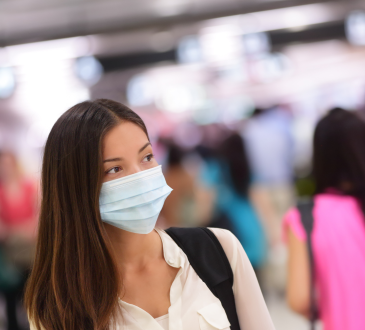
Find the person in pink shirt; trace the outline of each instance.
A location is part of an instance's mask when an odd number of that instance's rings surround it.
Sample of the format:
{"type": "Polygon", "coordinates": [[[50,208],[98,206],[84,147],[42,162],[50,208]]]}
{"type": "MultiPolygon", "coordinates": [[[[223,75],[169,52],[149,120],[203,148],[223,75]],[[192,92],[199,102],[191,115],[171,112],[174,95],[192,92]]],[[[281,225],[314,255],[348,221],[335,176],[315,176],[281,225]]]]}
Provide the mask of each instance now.
{"type": "MultiPolygon", "coordinates": [[[[311,236],[314,261],[314,284],[316,292],[317,306],[324,330],[365,330],[365,315],[364,311],[365,297],[365,180],[365,123],[356,114],[337,108],[329,112],[317,125],[314,136],[314,150],[313,169],[316,186],[313,211],[314,224],[311,236]]],[[[288,244],[289,255],[288,266],[287,299],[289,306],[295,311],[307,317],[310,312],[310,266],[306,241],[306,233],[302,225],[298,208],[292,208],[286,215],[283,222],[284,236],[288,244]]]]}
{"type": "Polygon", "coordinates": [[[22,329],[19,314],[24,286],[34,257],[36,241],[36,231],[38,215],[38,197],[37,186],[34,180],[25,177],[20,170],[16,157],[13,153],[3,150],[0,154],[0,292],[5,299],[6,307],[7,329],[12,330],[17,330],[22,329]]]}

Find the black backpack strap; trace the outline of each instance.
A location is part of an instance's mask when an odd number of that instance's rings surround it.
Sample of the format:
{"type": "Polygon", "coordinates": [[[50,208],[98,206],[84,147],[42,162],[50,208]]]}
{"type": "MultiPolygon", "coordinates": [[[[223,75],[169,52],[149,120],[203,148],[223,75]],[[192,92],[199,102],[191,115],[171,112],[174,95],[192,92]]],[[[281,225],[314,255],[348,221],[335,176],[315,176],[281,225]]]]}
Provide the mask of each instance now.
{"type": "Polygon", "coordinates": [[[313,210],[314,204],[313,200],[305,200],[299,202],[297,206],[300,213],[301,221],[306,233],[307,239],[307,246],[310,265],[310,315],[311,329],[314,330],[315,328],[315,322],[318,318],[318,310],[316,304],[315,294],[314,277],[314,260],[311,234],[312,234],[314,223],[313,210]]]}
{"type": "Polygon", "coordinates": [[[195,228],[183,228],[172,227],[165,231],[186,254],[190,264],[201,279],[208,287],[215,296],[220,300],[229,320],[232,330],[240,330],[233,291],[233,273],[226,255],[218,239],[209,229],[201,227],[195,228]]]}

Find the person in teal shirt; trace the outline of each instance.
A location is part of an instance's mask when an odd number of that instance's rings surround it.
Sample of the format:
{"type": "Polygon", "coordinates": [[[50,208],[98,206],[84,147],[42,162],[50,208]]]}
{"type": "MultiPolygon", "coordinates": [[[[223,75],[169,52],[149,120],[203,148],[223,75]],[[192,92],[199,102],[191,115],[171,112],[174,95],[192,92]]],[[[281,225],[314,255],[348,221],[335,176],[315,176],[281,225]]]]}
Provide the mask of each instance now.
{"type": "Polygon", "coordinates": [[[208,186],[216,191],[215,213],[214,218],[210,226],[224,227],[231,230],[237,237],[240,241],[246,252],[248,257],[254,268],[258,269],[264,264],[267,247],[265,235],[259,219],[254,209],[249,200],[248,193],[251,181],[251,174],[246,155],[244,141],[240,135],[234,133],[224,141],[213,156],[205,157],[205,161],[202,167],[200,178],[203,185],[208,186]]]}

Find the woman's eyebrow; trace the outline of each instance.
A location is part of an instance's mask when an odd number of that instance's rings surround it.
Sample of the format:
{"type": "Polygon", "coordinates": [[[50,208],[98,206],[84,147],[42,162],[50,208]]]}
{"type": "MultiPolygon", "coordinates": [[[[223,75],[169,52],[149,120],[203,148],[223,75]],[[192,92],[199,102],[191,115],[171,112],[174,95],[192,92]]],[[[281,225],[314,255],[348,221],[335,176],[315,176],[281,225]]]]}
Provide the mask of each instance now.
{"type": "MultiPolygon", "coordinates": [[[[116,158],[115,158],[103,160],[103,163],[110,162],[118,161],[122,161],[124,159],[119,157],[118,157],[116,158]]],[[[147,146],[151,145],[150,141],[149,143],[148,141],[139,151],[140,154],[147,146]]]]}
{"type": "Polygon", "coordinates": [[[151,145],[150,141],[149,143],[148,141],[139,151],[140,154],[147,146],[151,145]]]}
{"type": "Polygon", "coordinates": [[[110,162],[118,161],[122,161],[124,159],[122,158],[111,158],[113,159],[109,159],[103,160],[103,163],[110,162]]]}

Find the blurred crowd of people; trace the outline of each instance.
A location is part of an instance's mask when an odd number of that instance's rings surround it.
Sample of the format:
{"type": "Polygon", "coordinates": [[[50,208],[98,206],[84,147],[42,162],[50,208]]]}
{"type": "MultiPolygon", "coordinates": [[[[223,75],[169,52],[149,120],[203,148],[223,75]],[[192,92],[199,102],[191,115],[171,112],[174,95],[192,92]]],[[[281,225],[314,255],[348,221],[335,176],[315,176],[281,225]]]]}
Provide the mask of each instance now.
{"type": "Polygon", "coordinates": [[[167,183],[175,190],[173,198],[167,199],[161,222],[161,226],[203,226],[224,228],[233,232],[241,242],[256,272],[264,293],[286,294],[288,304],[296,312],[309,319],[313,327],[318,318],[322,321],[325,329],[362,329],[365,320],[359,308],[364,300],[365,288],[360,278],[365,275],[365,257],[364,253],[365,235],[364,221],[365,185],[365,123],[360,113],[336,108],[328,112],[318,123],[314,132],[312,168],[306,178],[296,179],[293,162],[293,141],[290,130],[290,114],[284,108],[274,108],[267,110],[257,109],[248,121],[232,130],[215,127],[207,128],[201,144],[191,150],[184,150],[171,141],[160,141],[168,149],[165,167],[167,183]],[[294,203],[302,201],[303,196],[310,202],[311,231],[306,233],[305,220],[294,203]],[[208,140],[212,128],[220,138],[208,140]],[[288,258],[279,258],[282,250],[288,251],[288,258]],[[299,188],[295,193],[296,181],[300,181],[299,188]]]}
{"type": "Polygon", "coordinates": [[[252,264],[259,274],[268,259],[269,246],[274,249],[281,245],[281,220],[286,210],[293,205],[294,196],[293,187],[294,178],[293,159],[293,140],[290,130],[290,112],[281,106],[268,109],[256,109],[250,119],[237,125],[233,128],[215,124],[198,128],[202,131],[202,141],[192,148],[185,148],[177,144],[173,138],[158,140],[167,155],[163,159],[164,170],[167,182],[175,191],[167,200],[161,214],[159,225],[165,228],[172,226],[203,226],[224,228],[233,232],[240,240],[252,264]]]}

